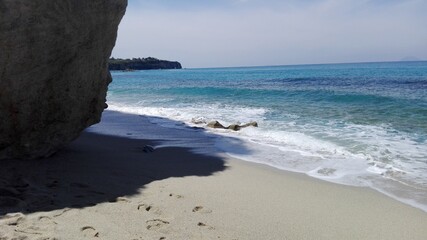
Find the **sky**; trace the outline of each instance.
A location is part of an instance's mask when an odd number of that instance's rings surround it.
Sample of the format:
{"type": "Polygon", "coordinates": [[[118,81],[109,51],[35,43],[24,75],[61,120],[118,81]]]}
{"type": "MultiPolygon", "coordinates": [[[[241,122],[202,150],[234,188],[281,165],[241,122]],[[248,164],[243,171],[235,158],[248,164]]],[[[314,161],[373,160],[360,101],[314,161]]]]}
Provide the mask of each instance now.
{"type": "Polygon", "coordinates": [[[427,61],[427,0],[421,0],[129,0],[127,11],[119,27],[118,37],[112,56],[118,58],[149,57],[178,61],[186,68],[284,65],[330,63],[391,61],[397,61],[409,57],[427,61]]]}

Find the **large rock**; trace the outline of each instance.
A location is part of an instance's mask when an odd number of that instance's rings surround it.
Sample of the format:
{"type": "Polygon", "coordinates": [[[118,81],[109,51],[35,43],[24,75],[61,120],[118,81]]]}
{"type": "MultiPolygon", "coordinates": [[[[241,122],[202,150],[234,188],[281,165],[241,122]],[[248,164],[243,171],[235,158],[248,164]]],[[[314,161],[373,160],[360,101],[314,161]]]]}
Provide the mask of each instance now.
{"type": "Polygon", "coordinates": [[[116,39],[118,25],[125,12],[127,0],[0,0],[0,158],[34,158],[48,156],[64,145],[76,138],[83,129],[100,121],[101,113],[106,106],[105,101],[107,88],[112,79],[107,68],[107,63],[116,39]]]}

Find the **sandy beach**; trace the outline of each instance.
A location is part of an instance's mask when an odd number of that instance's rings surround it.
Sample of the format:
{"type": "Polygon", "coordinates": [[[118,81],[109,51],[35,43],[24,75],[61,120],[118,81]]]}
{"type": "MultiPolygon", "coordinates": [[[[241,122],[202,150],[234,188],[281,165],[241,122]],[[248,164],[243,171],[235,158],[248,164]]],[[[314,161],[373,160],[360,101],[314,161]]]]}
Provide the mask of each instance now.
{"type": "Polygon", "coordinates": [[[427,240],[427,27],[427,1],[269,1],[239,0],[217,1],[79,0],[41,1],[0,0],[0,240],[76,240],[85,239],[122,240],[427,240]]]}
{"type": "Polygon", "coordinates": [[[427,214],[421,210],[408,206],[369,189],[339,185],[313,179],[303,175],[281,171],[264,166],[224,157],[209,157],[192,153],[184,148],[160,148],[150,153],[143,152],[143,147],[148,144],[156,146],[156,142],[85,133],[65,149],[49,159],[33,161],[10,160],[1,162],[0,177],[1,202],[0,239],[83,239],[87,238],[108,239],[427,239],[427,214]]]}

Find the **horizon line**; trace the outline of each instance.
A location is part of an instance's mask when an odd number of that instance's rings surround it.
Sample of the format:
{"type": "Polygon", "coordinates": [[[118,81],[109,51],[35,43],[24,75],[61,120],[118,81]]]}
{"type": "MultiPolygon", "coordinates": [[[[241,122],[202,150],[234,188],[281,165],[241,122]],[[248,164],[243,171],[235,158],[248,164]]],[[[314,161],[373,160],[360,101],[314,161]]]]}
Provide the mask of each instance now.
{"type": "Polygon", "coordinates": [[[229,68],[245,68],[266,67],[272,67],[293,66],[300,66],[321,65],[325,65],[356,64],[360,64],[381,63],[394,63],[405,62],[409,63],[414,62],[427,62],[427,60],[423,60],[421,59],[419,60],[411,60],[407,61],[403,60],[387,61],[370,61],[362,62],[364,61],[358,62],[338,62],[318,63],[310,63],[292,64],[262,65],[257,65],[237,66],[225,66],[219,67],[221,66],[215,67],[182,67],[182,69],[208,69],[229,68]]]}

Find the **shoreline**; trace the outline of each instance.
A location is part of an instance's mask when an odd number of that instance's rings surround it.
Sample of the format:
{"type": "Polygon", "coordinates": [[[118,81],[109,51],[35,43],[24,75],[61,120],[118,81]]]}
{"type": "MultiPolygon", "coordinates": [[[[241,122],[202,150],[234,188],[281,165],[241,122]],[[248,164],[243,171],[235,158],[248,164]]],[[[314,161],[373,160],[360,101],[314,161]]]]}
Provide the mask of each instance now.
{"type": "Polygon", "coordinates": [[[0,180],[1,188],[21,193],[10,197],[19,199],[21,210],[6,211],[2,204],[1,214],[10,213],[0,219],[0,236],[6,239],[16,237],[45,237],[65,239],[81,239],[85,237],[98,237],[102,239],[425,239],[427,235],[427,213],[404,204],[371,189],[341,185],[318,180],[302,174],[288,172],[224,156],[213,157],[192,153],[189,148],[163,147],[146,154],[142,147],[148,144],[155,146],[160,142],[103,135],[86,132],[68,147],[51,158],[38,161],[2,161],[0,180]]]}
{"type": "MultiPolygon", "coordinates": [[[[358,186],[341,183],[332,181],[327,178],[321,178],[315,177],[303,172],[299,172],[290,170],[289,169],[279,168],[275,166],[260,162],[251,161],[236,157],[230,156],[226,156],[231,159],[235,159],[235,161],[240,161],[254,166],[255,167],[267,168],[273,171],[284,172],[284,174],[294,174],[297,176],[299,175],[304,178],[308,177],[309,178],[315,181],[326,182],[330,184],[339,185],[346,187],[354,188],[359,189],[357,188],[365,189],[369,190],[384,196],[398,202],[421,211],[427,214],[427,206],[423,205],[412,199],[402,197],[398,197],[380,189],[370,186],[358,186]]],[[[395,184],[401,184],[400,182],[395,184]]]]}
{"type": "MultiPolygon", "coordinates": [[[[258,148],[253,152],[251,140],[247,143],[248,139],[235,134],[240,132],[228,132],[212,129],[195,124],[191,124],[178,120],[156,116],[147,115],[122,112],[117,110],[108,110],[104,113],[102,123],[89,128],[91,132],[137,139],[148,139],[159,142],[158,147],[189,147],[193,152],[206,154],[209,156],[214,156],[219,153],[226,154],[225,158],[233,158],[241,161],[258,164],[272,168],[276,170],[300,174],[318,180],[341,185],[357,187],[368,188],[380,193],[388,197],[421,210],[427,213],[427,199],[423,198],[426,194],[421,195],[406,188],[404,183],[399,182],[383,177],[372,175],[370,180],[362,179],[363,182],[347,182],[342,179],[310,174],[314,171],[299,171],[301,170],[281,166],[261,159],[264,156],[268,156],[270,148],[262,149],[263,153],[261,156],[258,148]],[[418,199],[407,197],[415,195],[418,199]]],[[[293,156],[282,155],[288,161],[293,161],[293,156]]],[[[266,147],[272,147],[267,144],[266,147]]]]}

